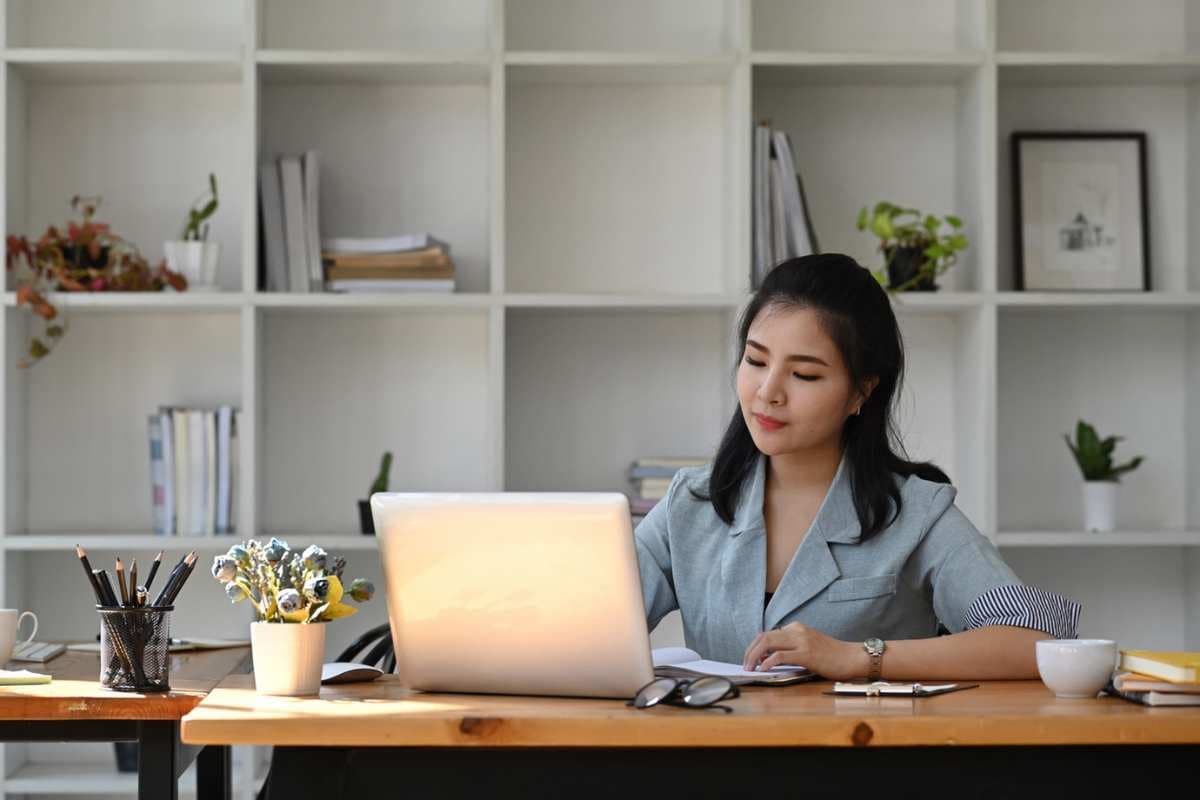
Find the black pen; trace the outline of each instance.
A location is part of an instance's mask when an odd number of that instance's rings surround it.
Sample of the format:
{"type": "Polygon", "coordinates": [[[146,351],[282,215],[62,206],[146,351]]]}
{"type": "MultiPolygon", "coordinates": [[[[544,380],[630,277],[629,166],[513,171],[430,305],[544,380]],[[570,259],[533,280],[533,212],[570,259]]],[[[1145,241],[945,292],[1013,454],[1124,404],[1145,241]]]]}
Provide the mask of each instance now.
{"type": "Polygon", "coordinates": [[[157,596],[153,604],[155,606],[160,606],[165,605],[164,601],[169,595],[172,586],[178,575],[185,566],[186,555],[174,566],[165,583],[162,589],[157,596]]]}
{"type": "Polygon", "coordinates": [[[90,584],[92,586],[98,605],[104,605],[105,601],[102,590],[92,569],[85,550],[77,544],[76,547],[76,553],[84,569],[90,584]]]}
{"type": "Polygon", "coordinates": [[[109,607],[119,607],[116,596],[106,572],[103,568],[98,570],[93,570],[93,574],[102,590],[101,592],[103,597],[102,605],[109,607]]]}
{"type": "Polygon", "coordinates": [[[194,551],[185,556],[185,563],[184,567],[176,578],[170,594],[167,598],[165,605],[172,605],[193,571],[198,557],[194,551]]]}
{"type": "Polygon", "coordinates": [[[143,587],[148,591],[152,584],[164,553],[160,549],[153,562],[150,571],[143,587]]]}

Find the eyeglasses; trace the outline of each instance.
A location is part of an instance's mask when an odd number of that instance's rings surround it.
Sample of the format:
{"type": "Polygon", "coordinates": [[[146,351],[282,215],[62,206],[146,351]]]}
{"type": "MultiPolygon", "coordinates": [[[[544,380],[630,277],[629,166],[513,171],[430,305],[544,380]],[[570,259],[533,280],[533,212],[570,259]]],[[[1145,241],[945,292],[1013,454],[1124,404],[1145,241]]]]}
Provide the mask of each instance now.
{"type": "Polygon", "coordinates": [[[627,701],[626,705],[641,709],[648,708],[661,704],[678,705],[695,708],[718,708],[727,713],[734,710],[728,706],[716,705],[720,700],[740,697],[740,688],[727,678],[719,676],[705,676],[696,679],[686,680],[669,677],[657,678],[639,689],[632,700],[627,701]]]}

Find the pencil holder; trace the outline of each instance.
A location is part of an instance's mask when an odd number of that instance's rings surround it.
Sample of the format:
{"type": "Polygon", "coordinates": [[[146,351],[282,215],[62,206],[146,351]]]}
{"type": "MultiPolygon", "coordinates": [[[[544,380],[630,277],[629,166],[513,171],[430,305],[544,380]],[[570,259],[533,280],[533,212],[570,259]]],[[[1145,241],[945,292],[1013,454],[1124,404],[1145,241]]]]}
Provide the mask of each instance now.
{"type": "Polygon", "coordinates": [[[106,688],[118,691],[141,692],[169,692],[169,619],[173,606],[158,607],[120,608],[97,607],[100,618],[100,684],[106,688]]]}

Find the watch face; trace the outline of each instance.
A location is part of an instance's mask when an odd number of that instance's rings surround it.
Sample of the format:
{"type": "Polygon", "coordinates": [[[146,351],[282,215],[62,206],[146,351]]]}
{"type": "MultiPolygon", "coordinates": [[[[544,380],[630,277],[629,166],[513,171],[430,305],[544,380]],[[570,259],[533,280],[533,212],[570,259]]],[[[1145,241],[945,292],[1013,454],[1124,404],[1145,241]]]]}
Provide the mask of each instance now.
{"type": "Polygon", "coordinates": [[[881,639],[875,638],[866,639],[865,645],[874,653],[881,653],[884,649],[884,643],[881,639]]]}

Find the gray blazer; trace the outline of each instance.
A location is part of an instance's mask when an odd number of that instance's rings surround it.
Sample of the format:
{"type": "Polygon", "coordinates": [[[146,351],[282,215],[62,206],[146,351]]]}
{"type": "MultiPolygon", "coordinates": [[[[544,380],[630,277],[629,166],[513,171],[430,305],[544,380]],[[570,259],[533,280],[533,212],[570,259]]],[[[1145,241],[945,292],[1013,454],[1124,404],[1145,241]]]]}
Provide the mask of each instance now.
{"type": "Polygon", "coordinates": [[[765,609],[766,539],[763,510],[767,457],[760,454],[753,477],[744,484],[733,525],[724,524],[709,502],[692,498],[689,487],[707,495],[711,465],[677,471],[665,497],[650,511],[634,532],[648,624],[652,630],[669,611],[680,609],[687,646],[712,659],[740,664],[746,648],[759,632],[797,621],[842,640],[926,638],[937,635],[939,621],[953,633],[973,626],[968,618],[986,622],[973,605],[990,590],[1022,584],[994,547],[954,504],[957,489],[915,477],[897,478],[903,500],[902,514],[886,529],[862,543],[845,454],[813,522],[765,609]]]}

